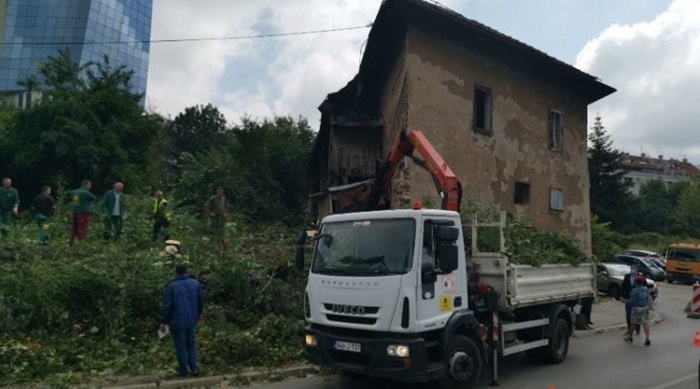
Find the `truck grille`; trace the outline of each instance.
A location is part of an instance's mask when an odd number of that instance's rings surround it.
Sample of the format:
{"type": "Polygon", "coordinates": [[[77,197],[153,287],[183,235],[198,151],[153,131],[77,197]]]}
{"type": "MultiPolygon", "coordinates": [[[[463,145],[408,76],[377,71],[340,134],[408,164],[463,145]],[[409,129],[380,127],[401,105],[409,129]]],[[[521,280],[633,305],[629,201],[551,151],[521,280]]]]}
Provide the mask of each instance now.
{"type": "Polygon", "coordinates": [[[377,316],[379,311],[379,307],[363,306],[355,306],[339,304],[323,303],[323,312],[329,321],[348,323],[367,325],[374,325],[377,321],[377,316]]]}
{"type": "Polygon", "coordinates": [[[371,325],[375,324],[377,320],[376,318],[359,316],[347,316],[331,314],[326,314],[327,319],[330,321],[349,323],[358,324],[371,325]]]}
{"type": "MultiPolygon", "coordinates": [[[[360,308],[362,309],[364,314],[377,314],[379,310],[379,307],[361,306],[357,306],[359,307],[352,307],[355,308],[360,308]]],[[[329,311],[334,311],[334,306],[335,304],[324,303],[324,308],[329,311]]]]}

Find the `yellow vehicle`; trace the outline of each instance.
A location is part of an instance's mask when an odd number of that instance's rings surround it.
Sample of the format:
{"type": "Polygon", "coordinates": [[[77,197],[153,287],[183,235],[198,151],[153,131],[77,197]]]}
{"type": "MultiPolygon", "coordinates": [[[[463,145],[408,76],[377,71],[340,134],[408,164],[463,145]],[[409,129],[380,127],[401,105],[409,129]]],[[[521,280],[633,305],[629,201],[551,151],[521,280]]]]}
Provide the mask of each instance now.
{"type": "Polygon", "coordinates": [[[690,243],[674,243],[667,249],[666,254],[667,261],[666,266],[667,280],[669,283],[676,282],[681,282],[692,283],[700,280],[700,244],[690,243]]]}

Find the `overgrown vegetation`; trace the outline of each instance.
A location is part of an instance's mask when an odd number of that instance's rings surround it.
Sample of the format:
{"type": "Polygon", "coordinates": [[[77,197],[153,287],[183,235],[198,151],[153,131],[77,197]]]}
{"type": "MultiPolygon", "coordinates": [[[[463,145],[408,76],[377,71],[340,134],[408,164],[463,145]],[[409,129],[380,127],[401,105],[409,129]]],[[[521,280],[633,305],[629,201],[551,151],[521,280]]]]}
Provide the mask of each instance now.
{"type": "Polygon", "coordinates": [[[183,250],[176,256],[165,254],[162,245],[149,241],[150,222],[146,216],[151,205],[150,199],[130,198],[130,218],[128,218],[122,241],[106,243],[98,238],[102,227],[98,219],[92,222],[89,239],[76,246],[67,246],[67,214],[65,206],[53,225],[53,240],[49,246],[38,246],[35,238],[36,232],[34,224],[18,222],[0,248],[0,386],[41,379],[58,384],[85,382],[87,377],[125,374],[134,375],[158,372],[165,374],[174,371],[175,363],[170,340],[159,341],[156,336],[162,289],[172,275],[172,267],[177,262],[188,262],[193,274],[202,282],[205,293],[205,313],[198,332],[200,358],[208,373],[227,372],[242,366],[272,366],[296,360],[300,357],[299,341],[304,324],[301,304],[305,279],[290,269],[295,237],[286,226],[276,225],[251,227],[237,222],[238,216],[227,227],[227,233],[233,240],[233,246],[222,253],[216,240],[208,239],[203,222],[186,213],[176,213],[171,233],[182,241],[183,250]]]}
{"type": "MultiPolygon", "coordinates": [[[[544,264],[565,263],[576,265],[589,261],[587,257],[579,248],[575,240],[571,237],[561,233],[535,229],[528,221],[515,220],[512,215],[507,215],[503,232],[506,253],[512,263],[539,266],[544,264]]],[[[462,209],[461,216],[464,226],[470,226],[475,220],[478,224],[485,223],[498,223],[501,219],[501,213],[496,207],[473,204],[469,204],[462,209]]],[[[501,227],[478,227],[477,246],[479,251],[486,252],[500,252],[501,227]]],[[[471,246],[471,232],[467,229],[465,233],[466,246],[471,246]]]]}

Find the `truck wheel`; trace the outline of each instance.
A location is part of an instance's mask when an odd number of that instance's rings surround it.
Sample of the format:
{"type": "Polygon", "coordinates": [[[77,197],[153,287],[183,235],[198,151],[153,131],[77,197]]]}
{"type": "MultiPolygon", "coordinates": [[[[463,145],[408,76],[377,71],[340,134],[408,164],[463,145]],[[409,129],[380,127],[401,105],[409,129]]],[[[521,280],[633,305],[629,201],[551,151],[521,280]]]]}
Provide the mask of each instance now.
{"type": "Polygon", "coordinates": [[[569,325],[561,318],[556,320],[550,339],[550,343],[546,348],[545,361],[553,364],[557,364],[563,362],[568,354],[569,342],[569,325]]]}
{"type": "Polygon", "coordinates": [[[455,335],[450,342],[446,353],[444,362],[446,369],[444,374],[439,383],[440,388],[446,389],[450,389],[470,387],[479,382],[482,366],[481,355],[475,343],[470,339],[465,336],[459,335],[455,335]]]}
{"type": "Polygon", "coordinates": [[[667,277],[667,281],[670,285],[671,284],[675,281],[673,279],[669,277],[668,279],[667,277]]]}
{"type": "Polygon", "coordinates": [[[569,325],[562,319],[557,319],[554,326],[548,345],[540,348],[532,349],[526,351],[527,355],[532,359],[538,361],[553,364],[557,364],[563,362],[568,353],[569,341],[569,325]]]}

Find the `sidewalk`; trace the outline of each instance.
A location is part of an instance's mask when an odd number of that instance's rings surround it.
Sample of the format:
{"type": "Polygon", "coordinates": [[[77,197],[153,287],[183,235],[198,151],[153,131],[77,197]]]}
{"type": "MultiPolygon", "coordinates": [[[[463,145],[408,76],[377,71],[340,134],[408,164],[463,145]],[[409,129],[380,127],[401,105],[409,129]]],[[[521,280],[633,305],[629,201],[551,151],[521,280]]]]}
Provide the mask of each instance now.
{"type": "MultiPolygon", "coordinates": [[[[280,380],[292,377],[302,377],[319,373],[319,368],[310,365],[300,364],[300,365],[277,370],[270,370],[251,372],[239,374],[228,374],[197,378],[164,380],[151,378],[148,382],[106,386],[111,389],[170,389],[191,388],[222,387],[241,382],[247,382],[267,380],[280,380]]],[[[608,297],[599,296],[599,300],[593,304],[591,319],[594,324],[592,330],[578,330],[574,331],[574,337],[584,337],[616,330],[620,331],[620,336],[626,327],[626,322],[624,314],[624,303],[608,297]]],[[[662,316],[652,311],[650,315],[650,324],[655,324],[663,320],[662,316]]]]}
{"type": "MultiPolygon", "coordinates": [[[[591,316],[591,320],[594,324],[592,330],[576,330],[573,337],[583,337],[610,331],[617,330],[623,331],[626,327],[626,322],[624,314],[624,303],[609,297],[603,296],[599,296],[599,300],[593,304],[591,316]]],[[[650,324],[655,324],[663,320],[662,316],[656,312],[651,311],[649,317],[650,324]]]]}

